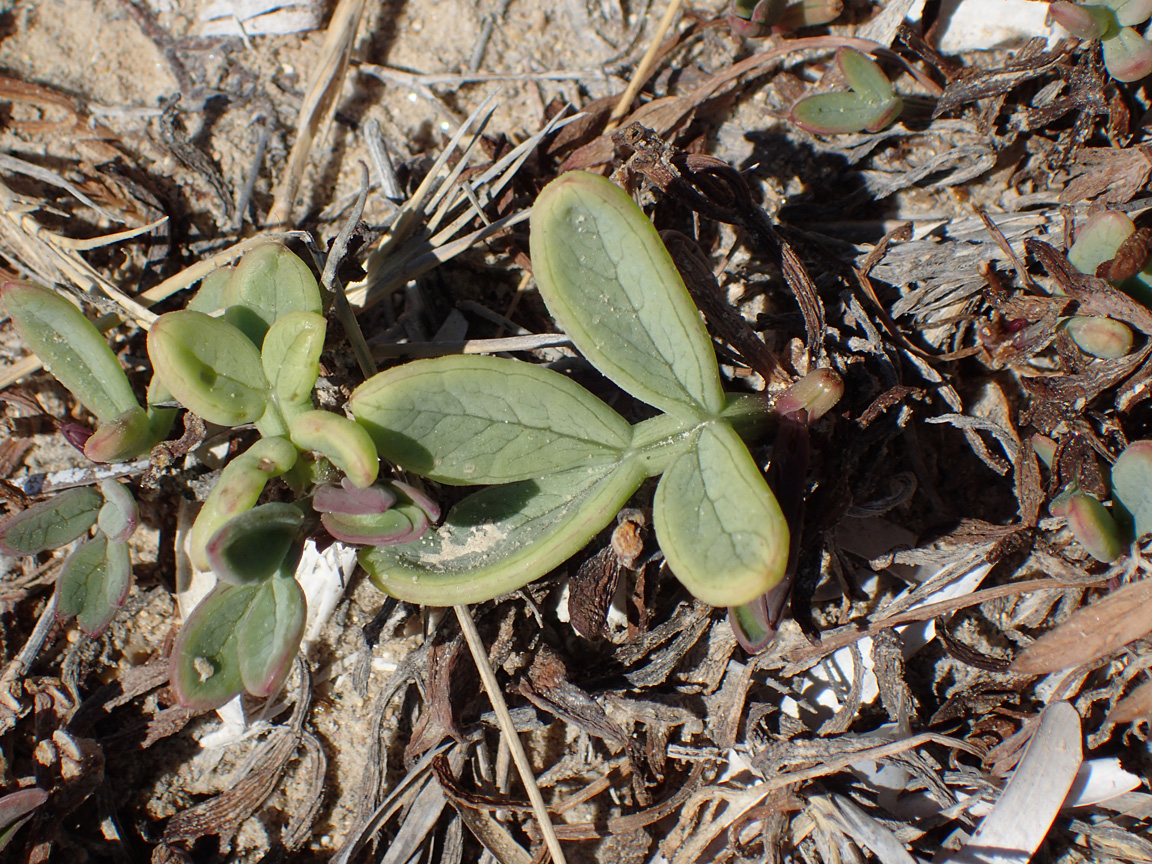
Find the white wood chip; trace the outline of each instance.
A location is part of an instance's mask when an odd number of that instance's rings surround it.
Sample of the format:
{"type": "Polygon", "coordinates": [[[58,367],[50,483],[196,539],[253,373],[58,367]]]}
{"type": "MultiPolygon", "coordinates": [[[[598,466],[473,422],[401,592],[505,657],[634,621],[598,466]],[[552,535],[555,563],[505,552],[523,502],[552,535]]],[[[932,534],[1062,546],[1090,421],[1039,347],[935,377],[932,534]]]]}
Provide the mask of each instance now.
{"type": "Polygon", "coordinates": [[[938,864],[1026,864],[1044,839],[1069,792],[1082,760],[1082,735],[1079,716],[1070,703],[1056,702],[1044,708],[1038,729],[1029,742],[1025,753],[999,800],[972,837],[959,851],[942,859],[938,864]]]}

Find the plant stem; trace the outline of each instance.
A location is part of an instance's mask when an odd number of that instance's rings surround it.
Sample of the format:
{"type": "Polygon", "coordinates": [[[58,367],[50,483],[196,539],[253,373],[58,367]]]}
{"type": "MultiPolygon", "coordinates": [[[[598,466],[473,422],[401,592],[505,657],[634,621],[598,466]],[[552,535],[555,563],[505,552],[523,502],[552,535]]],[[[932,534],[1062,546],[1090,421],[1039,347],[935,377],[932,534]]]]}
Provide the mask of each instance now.
{"type": "Polygon", "coordinates": [[[488,660],[487,653],[467,605],[455,605],[454,609],[462,631],[505,736],[510,751],[538,821],[544,841],[555,864],[567,864],[553,827],[544,801],[534,777],[527,755],[515,729],[507,706],[488,660]]]}

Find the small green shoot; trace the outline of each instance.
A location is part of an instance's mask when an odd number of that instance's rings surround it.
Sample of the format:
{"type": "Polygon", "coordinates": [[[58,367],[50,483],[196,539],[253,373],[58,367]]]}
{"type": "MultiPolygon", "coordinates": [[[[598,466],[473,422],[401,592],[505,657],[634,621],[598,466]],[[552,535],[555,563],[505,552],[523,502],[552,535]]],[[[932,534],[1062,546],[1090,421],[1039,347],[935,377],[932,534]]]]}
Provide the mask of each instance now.
{"type": "Polygon", "coordinates": [[[128,541],[136,527],[138,515],[135,501],[125,487],[113,480],[104,480],[99,491],[89,488],[75,488],[62,491],[52,498],[17,513],[0,525],[0,553],[16,556],[26,556],[61,547],[85,537],[94,528],[93,535],[82,540],[65,560],[57,581],[56,598],[56,618],[62,622],[75,618],[82,631],[91,637],[100,636],[126,601],[132,578],[128,541]]]}
{"type": "Polygon", "coordinates": [[[634,425],[563,375],[541,367],[505,359],[461,356],[418,361],[378,374],[355,390],[349,406],[382,455],[406,469],[446,484],[487,486],[454,506],[439,529],[410,544],[362,550],[361,561],[379,588],[404,600],[441,606],[482,601],[516,589],[558,567],[605,528],[647,477],[661,475],[654,503],[656,534],[672,571],[694,596],[716,605],[738,605],[766,592],[782,578],[790,543],[785,520],[760,471],[733,427],[750,412],[764,416],[751,399],[724,395],[710,339],[680,277],[652,224],[624,192],[600,176],[573,171],[548,185],[537,200],[531,219],[531,252],[538,286],[548,308],[587,359],[625,391],[666,413],[634,425]]]}
{"type": "Polygon", "coordinates": [[[1084,40],[1101,40],[1105,66],[1111,76],[1120,82],[1136,82],[1152,73],[1152,44],[1133,27],[1148,20],[1152,13],[1152,2],[1148,0],[1105,0],[1099,3],[1074,3],[1058,0],[1049,4],[1051,17],[1072,35],[1084,40]]]}
{"type": "Polygon", "coordinates": [[[146,413],[137,400],[125,373],[101,333],[74,304],[57,292],[28,283],[10,282],[4,285],[2,292],[4,306],[21,338],[53,374],[97,420],[97,428],[84,445],[85,456],[97,462],[121,461],[145,454],[167,431],[171,416],[169,411],[146,413]]]}
{"type": "Polygon", "coordinates": [[[791,121],[805,130],[818,134],[843,134],[863,131],[878,132],[897,120],[903,108],[903,101],[893,93],[891,84],[875,61],[855,49],[843,47],[837,51],[836,62],[850,88],[850,92],[823,93],[804,97],[794,105],[790,115],[791,121]]]}
{"type": "Polygon", "coordinates": [[[842,0],[801,0],[801,2],[789,4],[788,0],[730,0],[727,16],[732,35],[750,38],[763,37],[772,33],[825,24],[835,19],[843,9],[842,0]]]}

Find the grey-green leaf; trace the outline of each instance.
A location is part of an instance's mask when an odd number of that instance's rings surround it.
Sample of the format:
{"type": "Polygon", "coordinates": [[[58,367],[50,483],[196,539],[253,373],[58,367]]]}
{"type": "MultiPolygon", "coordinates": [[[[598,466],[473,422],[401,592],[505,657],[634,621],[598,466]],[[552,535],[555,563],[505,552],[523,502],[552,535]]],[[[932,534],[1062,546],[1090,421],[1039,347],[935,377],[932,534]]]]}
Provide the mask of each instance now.
{"type": "Polygon", "coordinates": [[[199,312],[184,310],[164,314],[154,322],[148,336],[148,352],[156,373],[166,388],[186,407],[207,421],[226,426],[234,426],[259,420],[267,408],[268,387],[262,371],[260,354],[250,340],[230,324],[199,312]]]}
{"type": "Polygon", "coordinates": [[[126,542],[137,527],[139,514],[136,502],[126,486],[115,479],[106,479],[101,481],[100,488],[104,498],[104,503],[99,512],[97,521],[100,528],[110,539],[119,542],[126,542]]]}
{"type": "Polygon", "coordinates": [[[124,371],[102,335],[75,305],[56,292],[28,283],[9,282],[4,286],[2,294],[6,311],[10,315],[20,337],[60,382],[90,411],[102,422],[109,422],[138,404],[124,371]]]}
{"type": "Polygon", "coordinates": [[[515,590],[553,570],[582,548],[612,520],[645,477],[642,469],[630,461],[613,468],[577,469],[532,480],[487,488],[467,498],[450,511],[443,525],[436,531],[430,531],[417,543],[363,550],[359,560],[380,590],[409,602],[438,606],[481,602],[515,590]]]}
{"type": "Polygon", "coordinates": [[[294,546],[304,518],[298,507],[288,503],[270,502],[240,513],[220,527],[207,543],[205,551],[210,568],[220,580],[234,584],[244,584],[263,581],[273,575],[282,565],[294,546]]]}
{"type": "Polygon", "coordinates": [[[486,484],[514,482],[574,468],[608,464],[617,460],[631,441],[631,429],[621,416],[583,388],[558,373],[524,362],[480,356],[450,356],[405,364],[375,375],[355,390],[349,404],[354,417],[368,430],[380,454],[409,470],[448,484],[486,484]]]}
{"type": "Polygon", "coordinates": [[[888,102],[893,96],[891,84],[878,65],[871,58],[852,48],[843,47],[838,50],[836,57],[837,63],[849,86],[869,103],[880,104],[888,102]]]}
{"type": "Polygon", "coordinates": [[[1131,517],[1137,538],[1152,533],[1152,440],[1133,441],[1120,455],[1112,467],[1111,480],[1113,497],[1131,517]]]}
{"type": "Polygon", "coordinates": [[[803,98],[794,105],[791,114],[792,122],[806,130],[818,134],[845,134],[864,130],[877,131],[893,121],[902,108],[902,101],[895,97],[883,103],[873,103],[853,91],[817,94],[803,98]]]}
{"type": "Polygon", "coordinates": [[[251,600],[259,589],[259,585],[232,586],[222,584],[213,589],[196,607],[185,622],[173,648],[171,666],[171,685],[179,702],[186,707],[202,710],[209,710],[224,704],[242,691],[243,685],[237,649],[237,628],[247,611],[251,600]]]}
{"type": "Polygon", "coordinates": [[[57,618],[62,621],[76,616],[78,625],[87,635],[94,637],[103,632],[125,601],[131,584],[132,571],[127,543],[110,540],[99,531],[96,536],[77,547],[63,564],[57,585],[57,618]]]}
{"type": "Polygon", "coordinates": [[[553,315],[589,361],[624,390],[667,413],[691,419],[714,415],[724,404],[713,348],[700,316],[654,226],[625,192],[603,177],[575,170],[551,182],[540,194],[531,214],[531,253],[534,272],[541,295],[553,315]]]}
{"type": "Polygon", "coordinates": [[[323,346],[326,329],[326,320],[316,313],[298,310],[288,313],[275,321],[266,335],[261,351],[263,369],[274,397],[288,421],[297,414],[312,408],[311,395],[319,373],[319,360],[323,346]]]}
{"type": "Polygon", "coordinates": [[[48,500],[31,506],[11,517],[0,526],[0,553],[13,556],[32,555],[48,549],[58,548],[81,537],[96,523],[103,499],[94,488],[78,487],[61,491],[48,500]]]}
{"type": "Polygon", "coordinates": [[[280,688],[290,669],[290,664],[300,645],[307,615],[306,599],[299,585],[291,575],[280,575],[264,582],[253,598],[238,628],[237,651],[242,682],[245,689],[254,696],[265,697],[272,695],[280,688]]]}
{"type": "Polygon", "coordinates": [[[259,246],[245,254],[235,267],[222,291],[222,299],[226,307],[226,319],[249,337],[257,347],[261,346],[269,329],[278,318],[293,311],[305,311],[319,315],[322,311],[322,301],[315,277],[302,260],[281,244],[271,243],[259,246]]]}
{"type": "Polygon", "coordinates": [[[736,433],[727,424],[715,423],[702,426],[696,447],[683,454],[662,476],[655,495],[653,518],[657,538],[673,573],[695,597],[717,606],[736,606],[748,603],[777,584],[784,575],[789,555],[789,534],[785,518],[760,471],[736,433]]]}

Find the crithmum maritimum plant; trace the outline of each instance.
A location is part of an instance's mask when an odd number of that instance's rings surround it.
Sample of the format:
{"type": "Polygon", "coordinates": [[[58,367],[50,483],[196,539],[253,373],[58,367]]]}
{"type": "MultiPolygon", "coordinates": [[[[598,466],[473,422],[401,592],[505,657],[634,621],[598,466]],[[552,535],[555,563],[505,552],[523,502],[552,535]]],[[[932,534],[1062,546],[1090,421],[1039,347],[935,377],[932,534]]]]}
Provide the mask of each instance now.
{"type": "Polygon", "coordinates": [[[574,171],[550,183],[539,196],[531,216],[531,253],[536,281],[550,311],[592,365],[627,392],[663,413],[632,425],[595,396],[557,372],[529,363],[490,357],[459,356],[417,361],[380,373],[355,389],[349,406],[383,455],[403,468],[447,485],[485,485],[451,509],[442,525],[413,544],[363,549],[359,559],[381,589],[404,600],[438,606],[478,602],[512,591],[560,566],[602,530],[648,477],[660,475],[653,506],[655,532],[670,569],[694,596],[718,606],[740,605],[765,593],[782,579],[789,557],[789,531],[778,504],[737,431],[751,429],[767,416],[763,398],[724,394],[710,338],[673,262],[649,220],[622,190],[597,175],[574,171]]]}

